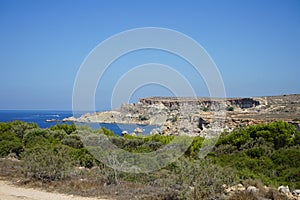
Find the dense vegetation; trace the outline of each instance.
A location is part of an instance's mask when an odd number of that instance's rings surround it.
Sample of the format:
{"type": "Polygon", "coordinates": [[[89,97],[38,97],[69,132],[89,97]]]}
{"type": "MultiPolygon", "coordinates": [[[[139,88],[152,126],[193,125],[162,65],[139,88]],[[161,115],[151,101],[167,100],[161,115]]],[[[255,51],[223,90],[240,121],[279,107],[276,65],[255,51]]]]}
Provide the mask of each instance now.
{"type": "Polygon", "coordinates": [[[125,150],[138,153],[155,151],[173,140],[174,136],[151,135],[147,136],[138,136],[126,135],[122,137],[117,136],[107,129],[93,130],[87,127],[75,127],[75,125],[60,124],[46,129],[40,128],[35,124],[16,121],[7,123],[0,123],[0,157],[14,156],[22,161],[22,172],[24,176],[31,180],[46,182],[60,181],[69,179],[73,176],[83,176],[82,171],[78,173],[78,167],[100,169],[94,174],[89,170],[89,178],[108,185],[117,185],[127,183],[141,183],[146,187],[154,188],[156,192],[149,195],[155,198],[190,199],[203,199],[221,196],[223,183],[230,185],[252,181],[272,186],[287,185],[291,188],[300,188],[300,132],[296,131],[294,126],[284,122],[276,122],[239,128],[229,133],[223,132],[214,148],[205,159],[201,159],[197,156],[204,139],[196,136],[189,148],[181,158],[162,169],[149,174],[133,174],[118,172],[105,166],[94,158],[84,145],[78,133],[84,131],[94,135],[106,135],[117,146],[125,150]]]}

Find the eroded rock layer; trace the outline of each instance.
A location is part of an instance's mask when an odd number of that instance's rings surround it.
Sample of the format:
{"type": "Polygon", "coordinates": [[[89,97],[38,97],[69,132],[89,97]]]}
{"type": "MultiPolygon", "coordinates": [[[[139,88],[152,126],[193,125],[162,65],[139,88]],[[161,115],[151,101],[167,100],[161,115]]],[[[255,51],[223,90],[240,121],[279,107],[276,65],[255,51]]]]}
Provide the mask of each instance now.
{"type": "Polygon", "coordinates": [[[222,131],[225,129],[231,130],[236,127],[282,120],[294,124],[299,130],[300,118],[300,94],[295,94],[291,95],[271,96],[262,97],[244,98],[228,98],[224,99],[218,98],[188,98],[166,97],[157,97],[141,98],[138,103],[130,104],[124,104],[118,109],[111,111],[91,113],[86,114],[77,119],[73,117],[64,119],[64,121],[90,122],[107,123],[128,123],[150,125],[157,125],[159,128],[152,131],[153,134],[178,135],[188,135],[192,136],[199,135],[206,137],[211,135],[213,130],[222,131]]]}

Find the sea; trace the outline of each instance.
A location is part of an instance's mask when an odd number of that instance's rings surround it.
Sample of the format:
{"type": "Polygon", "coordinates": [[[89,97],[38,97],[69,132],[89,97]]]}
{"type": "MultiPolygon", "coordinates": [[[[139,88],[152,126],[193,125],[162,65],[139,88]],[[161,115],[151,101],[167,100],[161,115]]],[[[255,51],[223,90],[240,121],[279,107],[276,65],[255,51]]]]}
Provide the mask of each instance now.
{"type": "MultiPolygon", "coordinates": [[[[72,111],[59,111],[39,110],[0,110],[0,122],[10,122],[16,120],[35,123],[42,128],[48,128],[57,124],[72,124],[72,122],[62,122],[63,119],[69,117],[73,116],[72,111]],[[52,120],[51,122],[47,122],[46,120],[52,120]]],[[[129,132],[127,133],[131,133],[138,127],[143,130],[143,134],[149,134],[153,129],[158,128],[157,126],[149,125],[126,124],[108,123],[80,123],[79,125],[89,126],[94,129],[98,129],[103,127],[112,131],[117,135],[121,135],[123,130],[129,132]]]]}

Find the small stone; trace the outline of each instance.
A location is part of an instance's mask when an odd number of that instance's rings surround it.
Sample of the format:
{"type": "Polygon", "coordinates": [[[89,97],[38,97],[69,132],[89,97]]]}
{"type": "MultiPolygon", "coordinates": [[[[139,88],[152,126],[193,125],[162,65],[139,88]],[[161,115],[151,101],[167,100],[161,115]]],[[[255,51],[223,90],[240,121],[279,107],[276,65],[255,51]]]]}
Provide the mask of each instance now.
{"type": "Polygon", "coordinates": [[[258,191],[258,189],[254,186],[249,186],[247,189],[248,192],[253,192],[254,193],[258,191]]]}
{"type": "Polygon", "coordinates": [[[237,187],[238,192],[239,191],[243,191],[247,189],[241,184],[238,184],[237,187]]]}
{"type": "Polygon", "coordinates": [[[122,133],[122,137],[123,136],[128,134],[128,131],[124,130],[126,131],[122,131],[121,135],[122,133]]]}
{"type": "Polygon", "coordinates": [[[231,192],[231,188],[226,188],[224,191],[225,194],[229,194],[231,192]]]}
{"type": "Polygon", "coordinates": [[[136,136],[136,133],[134,132],[129,135],[133,136],[136,136]]]}
{"type": "Polygon", "coordinates": [[[159,129],[155,128],[157,129],[153,129],[150,133],[150,135],[156,135],[160,133],[159,129]]]}

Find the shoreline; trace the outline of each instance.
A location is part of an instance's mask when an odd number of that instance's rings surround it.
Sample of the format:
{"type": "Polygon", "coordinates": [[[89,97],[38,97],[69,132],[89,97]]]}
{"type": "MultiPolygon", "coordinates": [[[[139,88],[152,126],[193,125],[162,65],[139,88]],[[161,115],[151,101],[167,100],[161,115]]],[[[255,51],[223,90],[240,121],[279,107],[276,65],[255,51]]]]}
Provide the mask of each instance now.
{"type": "Polygon", "coordinates": [[[139,102],[130,104],[122,104],[120,108],[114,110],[108,111],[90,113],[86,113],[78,118],[72,117],[63,119],[63,121],[70,122],[95,123],[106,123],[149,125],[160,126],[160,131],[156,134],[169,135],[183,135],[208,137],[213,126],[222,131],[230,131],[237,127],[270,122],[275,121],[284,121],[293,124],[299,130],[300,124],[300,94],[291,94],[288,95],[252,97],[238,98],[194,98],[184,97],[180,98],[174,97],[156,97],[140,98],[139,102]],[[215,113],[222,112],[220,120],[223,122],[219,125],[214,125],[215,113]]]}

